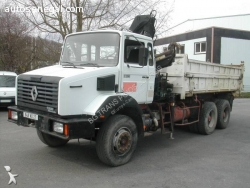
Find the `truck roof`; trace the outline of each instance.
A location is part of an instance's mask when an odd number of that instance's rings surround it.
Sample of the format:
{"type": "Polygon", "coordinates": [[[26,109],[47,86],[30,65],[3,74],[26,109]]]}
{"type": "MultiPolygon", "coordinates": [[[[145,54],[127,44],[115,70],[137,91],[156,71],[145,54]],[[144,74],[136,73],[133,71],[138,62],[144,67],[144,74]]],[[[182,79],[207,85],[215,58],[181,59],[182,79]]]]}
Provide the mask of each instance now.
{"type": "Polygon", "coordinates": [[[16,76],[18,75],[14,72],[6,71],[0,71],[0,76],[3,75],[16,76]]]}
{"type": "Polygon", "coordinates": [[[74,33],[69,34],[65,37],[72,35],[78,34],[91,33],[99,33],[101,32],[110,33],[108,32],[113,33],[117,33],[121,35],[119,36],[126,35],[132,35],[138,38],[144,39],[147,40],[151,40],[153,39],[147,36],[131,32],[127,31],[113,30],[93,30],[91,31],[76,32],[74,33]]]}

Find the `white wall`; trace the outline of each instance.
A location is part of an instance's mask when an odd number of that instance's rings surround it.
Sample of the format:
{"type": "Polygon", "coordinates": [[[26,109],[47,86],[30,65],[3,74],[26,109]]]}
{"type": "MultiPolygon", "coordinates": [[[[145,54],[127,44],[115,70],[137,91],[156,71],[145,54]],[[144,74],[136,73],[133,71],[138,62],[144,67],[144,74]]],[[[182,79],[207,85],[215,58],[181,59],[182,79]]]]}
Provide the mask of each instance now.
{"type": "MultiPolygon", "coordinates": [[[[191,59],[202,61],[206,61],[206,54],[194,54],[194,43],[198,42],[202,42],[207,41],[206,38],[207,37],[195,39],[184,41],[178,42],[179,44],[184,45],[185,45],[185,54],[188,54],[188,58],[191,59]]],[[[157,50],[157,54],[163,52],[163,47],[166,47],[170,44],[163,44],[165,45],[156,46],[155,49],[157,50]]]]}
{"type": "Polygon", "coordinates": [[[202,19],[195,19],[189,20],[175,27],[174,27],[163,34],[164,36],[161,36],[161,38],[165,36],[175,35],[182,33],[193,31],[197,30],[214,26],[217,27],[227,28],[239,30],[245,30],[250,31],[250,14],[246,15],[242,15],[227,17],[222,17],[202,19]]]}
{"type": "Polygon", "coordinates": [[[244,78],[243,82],[245,87],[244,90],[245,91],[250,91],[250,40],[237,39],[222,37],[221,40],[221,64],[240,64],[241,60],[245,62],[245,69],[244,78]]]}

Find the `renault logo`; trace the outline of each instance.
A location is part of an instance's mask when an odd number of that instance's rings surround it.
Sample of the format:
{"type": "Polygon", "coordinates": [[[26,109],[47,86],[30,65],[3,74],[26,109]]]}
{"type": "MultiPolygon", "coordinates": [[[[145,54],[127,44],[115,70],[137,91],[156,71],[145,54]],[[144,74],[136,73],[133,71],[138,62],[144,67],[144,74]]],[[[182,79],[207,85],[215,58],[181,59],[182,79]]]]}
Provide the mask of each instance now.
{"type": "Polygon", "coordinates": [[[38,94],[36,86],[32,86],[31,95],[33,101],[36,101],[38,94]]]}

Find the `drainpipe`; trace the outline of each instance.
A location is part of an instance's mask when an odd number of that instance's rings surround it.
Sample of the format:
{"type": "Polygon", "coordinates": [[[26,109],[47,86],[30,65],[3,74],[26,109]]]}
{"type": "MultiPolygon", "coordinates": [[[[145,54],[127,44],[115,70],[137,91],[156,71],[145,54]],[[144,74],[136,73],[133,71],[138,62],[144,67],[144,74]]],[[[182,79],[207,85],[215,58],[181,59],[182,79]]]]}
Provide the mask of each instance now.
{"type": "Polygon", "coordinates": [[[212,32],[211,45],[211,63],[213,63],[214,59],[214,27],[212,27],[212,32]]]}

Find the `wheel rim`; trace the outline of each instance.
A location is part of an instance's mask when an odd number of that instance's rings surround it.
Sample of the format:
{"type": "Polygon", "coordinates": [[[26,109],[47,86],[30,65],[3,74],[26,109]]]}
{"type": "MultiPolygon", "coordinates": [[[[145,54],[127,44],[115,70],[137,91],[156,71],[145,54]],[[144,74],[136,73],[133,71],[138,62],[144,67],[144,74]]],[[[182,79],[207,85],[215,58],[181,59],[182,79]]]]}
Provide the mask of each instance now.
{"type": "Polygon", "coordinates": [[[230,108],[226,107],[223,112],[223,121],[226,122],[228,121],[229,117],[229,109],[230,108]]]}
{"type": "Polygon", "coordinates": [[[130,131],[126,128],[122,128],[118,130],[114,136],[113,141],[113,151],[116,153],[120,155],[124,155],[125,154],[130,150],[132,143],[132,135],[130,131]]]}
{"type": "Polygon", "coordinates": [[[213,110],[209,112],[208,117],[208,127],[211,128],[215,127],[215,113],[213,110]]]}

